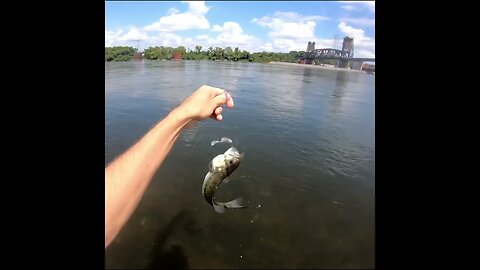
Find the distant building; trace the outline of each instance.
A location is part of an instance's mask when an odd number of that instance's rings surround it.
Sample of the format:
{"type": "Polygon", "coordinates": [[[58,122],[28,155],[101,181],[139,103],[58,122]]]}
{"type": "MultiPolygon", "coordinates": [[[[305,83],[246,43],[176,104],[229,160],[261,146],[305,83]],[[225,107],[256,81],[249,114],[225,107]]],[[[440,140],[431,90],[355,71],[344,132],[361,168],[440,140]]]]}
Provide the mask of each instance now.
{"type": "Polygon", "coordinates": [[[173,60],[179,61],[177,60],[182,60],[182,56],[180,52],[175,52],[173,55],[173,60]]]}
{"type": "Polygon", "coordinates": [[[362,67],[362,71],[364,71],[368,73],[374,73],[375,71],[375,65],[364,64],[362,67]]]}
{"type": "Polygon", "coordinates": [[[141,53],[135,52],[133,56],[133,60],[142,60],[143,58],[143,54],[141,53]]]}

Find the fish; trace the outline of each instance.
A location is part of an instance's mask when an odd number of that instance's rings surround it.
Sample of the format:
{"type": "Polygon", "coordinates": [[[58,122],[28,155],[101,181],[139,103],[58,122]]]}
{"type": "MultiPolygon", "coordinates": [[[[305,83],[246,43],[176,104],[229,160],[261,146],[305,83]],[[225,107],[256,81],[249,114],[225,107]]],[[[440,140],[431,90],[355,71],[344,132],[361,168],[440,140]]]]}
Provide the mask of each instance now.
{"type": "Polygon", "coordinates": [[[202,194],[207,202],[214,207],[215,212],[222,214],[228,208],[234,209],[239,208],[246,208],[242,205],[243,199],[240,197],[228,202],[217,202],[215,199],[215,192],[218,187],[223,181],[228,182],[228,178],[239,166],[244,157],[244,153],[240,153],[235,147],[231,147],[222,154],[218,155],[211,160],[209,164],[209,170],[204,179],[202,187],[202,194]]]}
{"type": "Polygon", "coordinates": [[[220,141],[216,140],[215,140],[211,142],[211,146],[213,146],[218,143],[230,143],[231,145],[232,141],[230,138],[226,137],[222,137],[220,141]]]}

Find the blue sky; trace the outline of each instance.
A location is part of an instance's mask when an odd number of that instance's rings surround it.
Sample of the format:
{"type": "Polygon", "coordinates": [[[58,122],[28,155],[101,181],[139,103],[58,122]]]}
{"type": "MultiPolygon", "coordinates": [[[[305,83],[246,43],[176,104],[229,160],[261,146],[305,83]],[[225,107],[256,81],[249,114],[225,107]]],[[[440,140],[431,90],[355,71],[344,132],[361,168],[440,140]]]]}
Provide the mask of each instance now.
{"type": "Polygon", "coordinates": [[[354,38],[356,57],[375,57],[375,2],[345,1],[336,2],[330,1],[322,2],[318,1],[267,1],[263,2],[253,1],[201,1],[187,2],[163,1],[161,2],[106,2],[105,39],[105,46],[114,46],[123,45],[144,48],[151,46],[184,46],[191,49],[200,44],[205,50],[209,47],[238,47],[252,52],[261,51],[287,52],[293,50],[305,50],[309,41],[316,41],[316,48],[340,48],[343,37],[347,35],[354,38]]]}

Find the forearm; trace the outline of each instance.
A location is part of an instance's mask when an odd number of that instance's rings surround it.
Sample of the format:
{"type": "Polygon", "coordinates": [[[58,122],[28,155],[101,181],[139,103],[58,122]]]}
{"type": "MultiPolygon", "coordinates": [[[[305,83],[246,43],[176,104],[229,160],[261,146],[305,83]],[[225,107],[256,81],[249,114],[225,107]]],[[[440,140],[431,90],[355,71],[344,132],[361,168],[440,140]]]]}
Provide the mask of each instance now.
{"type": "Polygon", "coordinates": [[[105,209],[106,213],[105,236],[105,245],[107,246],[118,233],[136,208],[153,176],[158,169],[173,146],[179,135],[183,127],[191,121],[181,114],[177,108],[155,126],[140,140],[122,155],[111,163],[105,170],[105,190],[106,194],[105,209]]]}

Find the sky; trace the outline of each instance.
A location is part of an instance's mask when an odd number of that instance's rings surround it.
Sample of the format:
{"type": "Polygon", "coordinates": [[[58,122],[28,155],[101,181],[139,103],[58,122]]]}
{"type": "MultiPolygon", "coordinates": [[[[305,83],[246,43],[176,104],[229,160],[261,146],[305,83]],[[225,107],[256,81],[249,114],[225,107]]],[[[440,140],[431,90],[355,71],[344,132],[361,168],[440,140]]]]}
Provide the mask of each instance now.
{"type": "Polygon", "coordinates": [[[309,41],[315,42],[315,49],[332,48],[341,49],[344,36],[354,37],[354,57],[375,58],[375,1],[301,1],[194,1],[124,2],[106,1],[105,6],[105,46],[131,46],[142,50],[151,46],[167,46],[174,47],[183,46],[193,50],[198,44],[205,50],[209,47],[230,47],[251,52],[259,52],[263,51],[274,52],[305,51],[309,41]]]}

